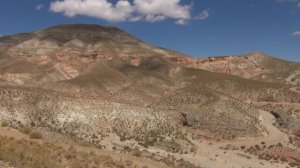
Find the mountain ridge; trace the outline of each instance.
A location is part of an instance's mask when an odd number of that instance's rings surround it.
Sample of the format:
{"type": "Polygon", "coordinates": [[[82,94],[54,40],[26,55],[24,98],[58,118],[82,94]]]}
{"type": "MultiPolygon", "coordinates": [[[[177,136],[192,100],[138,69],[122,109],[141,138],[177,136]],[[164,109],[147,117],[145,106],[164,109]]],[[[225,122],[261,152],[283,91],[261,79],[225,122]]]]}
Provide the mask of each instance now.
{"type": "MultiPolygon", "coordinates": [[[[0,38],[6,38],[12,36],[20,36],[29,34],[35,32],[39,33],[40,32],[58,29],[64,30],[63,29],[67,30],[74,29],[86,31],[103,31],[120,32],[125,33],[134,38],[135,38],[140,41],[143,42],[142,40],[138,39],[132,35],[115,26],[104,26],[97,24],[61,24],[57,25],[54,25],[50,27],[43,28],[36,31],[23,33],[19,33],[10,35],[6,35],[0,36],[0,38]]],[[[299,63],[295,61],[285,60],[281,58],[277,57],[271,56],[267,54],[262,51],[253,51],[243,54],[228,55],[218,56],[206,56],[208,57],[203,56],[201,57],[193,56],[193,58],[198,59],[196,58],[203,59],[217,57],[217,58],[222,57],[227,57],[234,56],[236,57],[241,56],[254,54],[258,54],[258,53],[266,56],[279,59],[283,61],[293,62],[297,63],[299,63]]],[[[165,49],[167,48],[160,47],[159,48],[165,49]]],[[[179,51],[175,51],[173,52],[177,52],[179,51]]]]}

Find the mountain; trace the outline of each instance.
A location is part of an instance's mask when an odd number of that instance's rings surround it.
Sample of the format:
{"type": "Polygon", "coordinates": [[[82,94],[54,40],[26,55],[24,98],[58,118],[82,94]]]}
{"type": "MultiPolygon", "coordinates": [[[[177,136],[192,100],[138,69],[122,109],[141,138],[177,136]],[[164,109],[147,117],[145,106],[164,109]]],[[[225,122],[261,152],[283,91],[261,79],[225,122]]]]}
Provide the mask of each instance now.
{"type": "Polygon", "coordinates": [[[203,62],[198,68],[209,70],[215,72],[230,74],[240,76],[244,78],[258,80],[266,81],[270,82],[281,83],[296,85],[300,85],[300,63],[292,62],[287,61],[272,57],[260,52],[251,53],[239,56],[216,57],[214,58],[202,59],[199,61],[203,62]]]}
{"type": "MultiPolygon", "coordinates": [[[[261,53],[251,53],[247,55],[198,59],[177,52],[147,44],[131,35],[117,28],[94,25],[60,25],[35,32],[0,37],[0,122],[15,129],[31,128],[41,132],[47,141],[68,143],[67,139],[71,139],[75,144],[88,143],[99,148],[110,150],[122,147],[145,150],[151,154],[150,146],[155,151],[164,151],[169,154],[176,153],[191,153],[200,139],[211,142],[220,141],[236,141],[247,138],[261,138],[269,133],[268,126],[262,122],[261,110],[273,111],[276,115],[281,128],[292,132],[297,130],[295,126],[290,125],[290,121],[300,121],[299,109],[291,105],[300,104],[299,83],[299,63],[288,62],[267,56],[261,53]]],[[[183,156],[185,161],[192,162],[189,166],[202,164],[183,156]]],[[[171,167],[182,167],[179,163],[168,160],[171,167]]],[[[216,163],[212,163],[211,167],[218,167],[216,163]]]]}
{"type": "Polygon", "coordinates": [[[263,81],[286,84],[299,85],[300,83],[300,63],[295,62],[291,62],[283,60],[273,57],[267,55],[261,52],[253,52],[248,54],[233,56],[222,56],[194,59],[196,58],[188,58],[184,57],[180,58],[171,58],[170,61],[176,64],[191,68],[207,70],[209,71],[228,74],[239,76],[243,78],[263,81]]]}

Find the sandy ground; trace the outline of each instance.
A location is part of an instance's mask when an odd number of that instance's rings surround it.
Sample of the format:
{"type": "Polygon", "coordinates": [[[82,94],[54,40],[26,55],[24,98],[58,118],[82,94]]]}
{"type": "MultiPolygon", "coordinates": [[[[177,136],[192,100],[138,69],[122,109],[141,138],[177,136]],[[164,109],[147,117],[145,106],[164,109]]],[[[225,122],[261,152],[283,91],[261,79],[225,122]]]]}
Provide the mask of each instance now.
{"type": "MultiPolygon", "coordinates": [[[[280,131],[277,127],[271,124],[275,122],[275,118],[269,112],[265,111],[260,111],[260,115],[262,120],[262,124],[266,129],[268,133],[265,137],[253,138],[238,141],[230,142],[215,142],[213,143],[201,141],[196,141],[189,137],[189,140],[198,148],[197,152],[188,154],[179,154],[169,153],[163,150],[155,148],[149,148],[148,151],[154,153],[158,155],[167,157],[167,155],[175,156],[178,159],[182,158],[185,160],[200,166],[204,168],[240,168],[244,167],[246,168],[250,167],[255,168],[286,168],[287,164],[276,163],[272,163],[263,160],[259,160],[257,156],[250,155],[243,152],[239,150],[228,150],[226,151],[219,148],[229,144],[233,146],[239,147],[243,145],[246,146],[251,146],[257,144],[259,144],[263,141],[269,145],[281,143],[287,146],[288,142],[288,135],[280,131]],[[251,159],[247,158],[248,155],[251,159]]],[[[76,146],[76,150],[92,150],[100,155],[108,155],[115,159],[129,160],[133,160],[135,164],[140,165],[151,165],[147,167],[168,167],[164,164],[161,164],[145,158],[136,157],[129,155],[117,153],[112,151],[110,144],[119,144],[120,142],[118,137],[113,137],[104,140],[107,145],[107,150],[102,150],[80,146],[76,146]]],[[[27,135],[21,133],[17,130],[12,129],[8,128],[0,128],[0,135],[3,136],[14,137],[20,139],[29,139],[27,135]]],[[[128,141],[127,143],[129,145],[135,142],[128,141]]],[[[127,144],[126,143],[123,142],[122,146],[127,144]]],[[[44,141],[42,140],[36,140],[39,141],[44,141]]]]}
{"type": "MultiPolygon", "coordinates": [[[[264,111],[260,111],[260,114],[263,120],[262,123],[266,128],[269,134],[264,137],[258,138],[253,138],[242,141],[237,142],[217,143],[201,142],[193,140],[190,137],[189,139],[192,143],[198,147],[197,153],[193,154],[183,154],[185,155],[177,154],[173,154],[178,158],[182,158],[193,163],[195,163],[200,166],[206,168],[240,168],[244,167],[246,168],[250,167],[255,168],[287,168],[287,163],[282,164],[278,163],[271,163],[267,161],[259,160],[258,157],[251,155],[251,156],[239,150],[230,150],[226,151],[219,148],[228,144],[239,147],[242,145],[249,146],[261,143],[263,140],[267,144],[276,144],[280,143],[287,144],[288,142],[288,135],[282,132],[276,127],[271,124],[275,122],[275,118],[268,112],[264,111]],[[252,157],[249,160],[246,156],[252,157]]],[[[164,151],[155,149],[151,149],[150,152],[158,153],[162,155],[166,155],[171,154],[164,151]]]]}

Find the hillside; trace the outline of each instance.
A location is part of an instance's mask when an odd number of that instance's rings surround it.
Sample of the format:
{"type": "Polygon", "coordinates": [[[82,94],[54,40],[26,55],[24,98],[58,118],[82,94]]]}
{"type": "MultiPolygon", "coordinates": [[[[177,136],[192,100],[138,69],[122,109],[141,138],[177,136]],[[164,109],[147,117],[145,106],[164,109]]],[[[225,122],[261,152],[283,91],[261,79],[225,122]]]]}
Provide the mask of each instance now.
{"type": "Polygon", "coordinates": [[[246,54],[235,56],[228,56],[214,57],[195,59],[191,59],[186,63],[184,63],[185,66],[200,69],[202,69],[214,72],[229,74],[239,76],[247,79],[251,79],[270,82],[275,83],[298,85],[300,84],[300,63],[286,61],[273,57],[267,55],[261,52],[254,52],[246,54]]]}
{"type": "MultiPolygon", "coordinates": [[[[297,90],[299,79],[299,63],[293,63],[270,57],[260,53],[252,53],[245,56],[196,59],[174,51],[160,48],[147,44],[131,35],[117,28],[94,25],[61,25],[34,32],[0,37],[0,123],[13,129],[31,128],[40,132],[46,141],[65,143],[81,144],[89,144],[93,147],[115,152],[122,152],[124,148],[131,151],[136,150],[142,152],[141,157],[148,158],[158,161],[156,154],[160,153],[159,158],[167,159],[168,166],[175,167],[189,167],[202,166],[210,159],[194,150],[203,146],[209,150],[213,149],[219,151],[221,146],[228,142],[233,143],[248,139],[262,139],[273,131],[282,130],[286,132],[282,138],[290,137],[294,141],[290,144],[285,139],[271,140],[269,146],[284,141],[284,150],[299,151],[300,139],[294,132],[298,131],[296,126],[290,123],[300,121],[300,95],[297,90]],[[272,111],[277,118],[278,128],[264,122],[266,111],[272,111]],[[210,146],[202,143],[217,143],[219,146],[210,146]],[[174,162],[181,159],[185,162],[174,162]]],[[[241,159],[235,152],[230,153],[241,166],[247,166],[251,163],[245,158],[241,159]]],[[[297,159],[290,158],[284,155],[288,159],[282,164],[297,163],[297,159]]],[[[210,167],[221,167],[217,162],[213,162],[210,167]]],[[[267,121],[271,121],[271,117],[267,114],[267,121]]],[[[267,162],[270,166],[280,165],[267,162]]],[[[254,167],[260,166],[254,163],[254,167]]]]}

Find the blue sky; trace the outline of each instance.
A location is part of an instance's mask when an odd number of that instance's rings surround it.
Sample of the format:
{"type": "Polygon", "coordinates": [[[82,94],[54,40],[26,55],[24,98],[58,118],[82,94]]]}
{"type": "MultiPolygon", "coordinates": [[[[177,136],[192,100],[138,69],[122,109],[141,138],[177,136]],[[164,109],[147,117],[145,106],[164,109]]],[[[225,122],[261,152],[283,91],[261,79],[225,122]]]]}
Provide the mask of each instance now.
{"type": "Polygon", "coordinates": [[[293,61],[300,61],[300,0],[133,0],[120,2],[117,0],[47,0],[1,0],[0,9],[0,35],[8,35],[23,32],[28,32],[59,24],[79,23],[98,24],[119,27],[148,43],[186,53],[195,57],[201,57],[225,55],[241,54],[253,51],[261,51],[270,55],[293,61]],[[84,5],[84,8],[78,8],[78,4],[84,5]]]}

